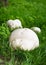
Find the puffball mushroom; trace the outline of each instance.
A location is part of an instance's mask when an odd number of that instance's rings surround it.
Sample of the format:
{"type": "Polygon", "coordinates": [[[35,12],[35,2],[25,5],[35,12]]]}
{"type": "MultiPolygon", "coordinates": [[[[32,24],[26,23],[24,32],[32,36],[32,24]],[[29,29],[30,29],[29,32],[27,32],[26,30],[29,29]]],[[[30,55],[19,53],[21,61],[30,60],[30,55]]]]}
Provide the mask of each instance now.
{"type": "Polygon", "coordinates": [[[40,32],[41,32],[40,28],[36,27],[32,27],[31,29],[26,28],[22,28],[22,25],[20,20],[18,19],[14,20],[8,20],[7,23],[8,25],[11,29],[18,28],[12,32],[9,40],[10,42],[10,46],[15,49],[20,48],[22,50],[29,50],[27,51],[32,50],[36,48],[39,47],[39,40],[37,34],[33,31],[40,32]],[[20,30],[19,28],[19,26],[21,28],[20,30]]]}
{"type": "Polygon", "coordinates": [[[22,50],[29,50],[27,51],[32,50],[38,47],[39,47],[39,41],[38,37],[35,32],[30,29],[26,28],[20,28],[22,29],[17,29],[12,32],[10,38],[9,42],[10,40],[10,46],[15,49],[20,48],[22,50]]]}
{"type": "Polygon", "coordinates": [[[21,27],[22,29],[21,21],[18,19],[14,20],[9,20],[7,21],[7,25],[12,29],[21,27]]]}
{"type": "Polygon", "coordinates": [[[31,29],[36,32],[41,33],[41,29],[38,27],[32,27],[31,29]]]}

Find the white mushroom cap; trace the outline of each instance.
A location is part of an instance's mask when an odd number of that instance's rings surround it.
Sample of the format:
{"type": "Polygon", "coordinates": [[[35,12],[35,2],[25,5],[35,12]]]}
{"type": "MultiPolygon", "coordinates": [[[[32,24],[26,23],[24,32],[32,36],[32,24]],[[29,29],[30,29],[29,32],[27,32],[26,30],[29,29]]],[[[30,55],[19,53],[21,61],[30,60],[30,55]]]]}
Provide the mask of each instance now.
{"type": "Polygon", "coordinates": [[[21,27],[22,29],[21,21],[17,19],[15,20],[8,20],[7,23],[11,29],[17,28],[21,27]]]}
{"type": "Polygon", "coordinates": [[[9,42],[10,40],[10,46],[11,46],[15,49],[19,48],[18,47],[22,50],[22,49],[25,50],[32,50],[37,47],[39,46],[39,40],[36,34],[36,33],[31,30],[27,28],[20,28],[22,29],[17,29],[12,32],[10,38],[9,42]]]}
{"type": "Polygon", "coordinates": [[[32,27],[31,29],[36,32],[40,33],[41,31],[42,30],[38,27],[32,27]]]}

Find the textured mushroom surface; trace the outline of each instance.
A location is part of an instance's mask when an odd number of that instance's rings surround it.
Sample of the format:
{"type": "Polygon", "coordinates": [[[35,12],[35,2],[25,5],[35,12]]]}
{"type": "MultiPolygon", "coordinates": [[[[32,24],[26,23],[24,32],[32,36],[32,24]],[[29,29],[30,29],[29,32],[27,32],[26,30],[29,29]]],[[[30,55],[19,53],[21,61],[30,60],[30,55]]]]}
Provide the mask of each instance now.
{"type": "Polygon", "coordinates": [[[14,48],[15,49],[19,47],[20,49],[27,50],[33,50],[33,49],[38,47],[39,45],[39,41],[38,37],[35,32],[27,28],[20,28],[22,29],[17,29],[12,32],[10,38],[9,42],[10,40],[10,46],[14,48]]]}
{"type": "Polygon", "coordinates": [[[18,19],[14,20],[9,20],[7,21],[7,25],[12,29],[22,27],[21,23],[22,22],[18,19]]]}

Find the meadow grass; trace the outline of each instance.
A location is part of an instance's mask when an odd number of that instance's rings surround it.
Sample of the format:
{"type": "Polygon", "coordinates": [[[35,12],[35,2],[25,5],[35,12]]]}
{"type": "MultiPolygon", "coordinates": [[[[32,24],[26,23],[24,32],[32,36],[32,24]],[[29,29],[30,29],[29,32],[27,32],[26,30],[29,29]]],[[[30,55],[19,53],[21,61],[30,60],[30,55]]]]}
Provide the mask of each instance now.
{"type": "Polygon", "coordinates": [[[2,57],[3,55],[3,59],[5,63],[5,65],[46,65],[46,0],[8,0],[9,4],[8,2],[8,6],[0,6],[0,56],[2,57]],[[12,31],[10,30],[6,23],[8,22],[6,21],[10,19],[20,19],[22,23],[23,27],[31,28],[32,27],[36,26],[41,28],[41,33],[39,34],[37,34],[39,38],[40,42],[40,44],[39,48],[35,49],[31,51],[25,51],[18,49],[14,51],[14,50],[9,47],[9,37],[12,31]]]}

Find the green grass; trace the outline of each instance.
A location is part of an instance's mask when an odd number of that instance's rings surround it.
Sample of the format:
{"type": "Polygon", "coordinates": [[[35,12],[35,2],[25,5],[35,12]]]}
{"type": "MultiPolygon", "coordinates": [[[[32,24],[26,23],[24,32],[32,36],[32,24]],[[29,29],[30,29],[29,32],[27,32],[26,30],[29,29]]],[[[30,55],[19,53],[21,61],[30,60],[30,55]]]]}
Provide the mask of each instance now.
{"type": "Polygon", "coordinates": [[[5,65],[42,65],[46,65],[46,0],[9,0],[8,6],[4,7],[6,6],[2,7],[4,6],[0,6],[0,55],[4,57],[5,65]],[[7,20],[12,19],[16,19],[16,18],[21,20],[22,22],[23,27],[27,27],[30,28],[36,26],[40,27],[42,32],[40,33],[42,34],[38,34],[40,42],[40,44],[39,48],[36,49],[32,51],[25,51],[18,49],[16,51],[12,50],[11,49],[9,46],[9,37],[11,33],[11,31],[8,27],[6,23],[7,23],[7,20]],[[14,63],[15,61],[15,64],[14,63]]]}

